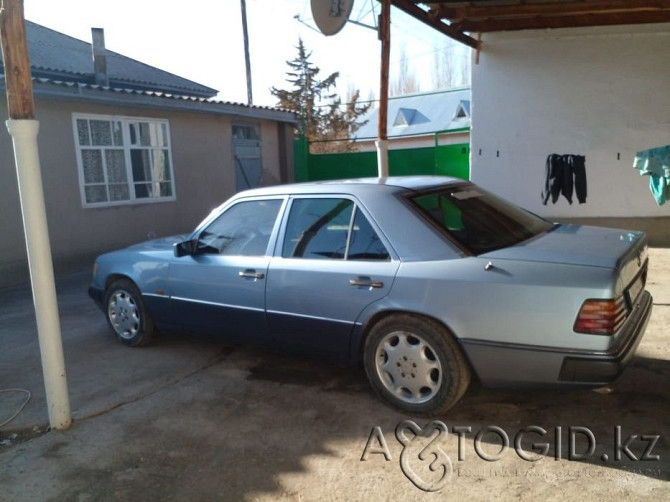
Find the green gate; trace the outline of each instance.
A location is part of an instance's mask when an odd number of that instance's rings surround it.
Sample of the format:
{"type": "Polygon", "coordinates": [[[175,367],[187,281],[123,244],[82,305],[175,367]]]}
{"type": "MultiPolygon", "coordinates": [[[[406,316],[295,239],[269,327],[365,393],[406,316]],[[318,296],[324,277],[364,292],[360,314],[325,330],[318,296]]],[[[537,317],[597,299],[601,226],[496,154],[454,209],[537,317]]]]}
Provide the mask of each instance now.
{"type": "MultiPolygon", "coordinates": [[[[309,152],[309,143],[305,140],[296,140],[294,144],[294,173],[296,182],[369,177],[376,177],[378,172],[376,151],[333,153],[313,154],[309,152]]],[[[410,175],[440,175],[451,176],[464,179],[469,179],[469,143],[450,145],[438,145],[431,147],[413,148],[398,150],[389,150],[389,172],[391,176],[410,175]]]]}

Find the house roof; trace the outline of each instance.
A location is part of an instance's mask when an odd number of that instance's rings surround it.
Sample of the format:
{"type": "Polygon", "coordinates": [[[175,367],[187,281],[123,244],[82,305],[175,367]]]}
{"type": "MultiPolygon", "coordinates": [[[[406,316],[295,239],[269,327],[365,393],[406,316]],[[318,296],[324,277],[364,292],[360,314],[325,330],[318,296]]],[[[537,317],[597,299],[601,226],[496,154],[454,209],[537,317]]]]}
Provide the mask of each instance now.
{"type": "MultiPolygon", "coordinates": [[[[53,79],[88,84],[96,84],[92,54],[92,45],[35,23],[26,20],[26,35],[33,77],[53,79]]],[[[208,98],[217,95],[216,90],[106,49],[107,71],[110,87],[122,87],[128,89],[163,92],[178,95],[208,98]]],[[[0,73],[4,73],[4,66],[0,55],[0,73]]]]}
{"type": "Polygon", "coordinates": [[[421,21],[446,35],[474,48],[478,48],[479,42],[468,34],[499,31],[613,25],[627,25],[670,22],[670,0],[490,0],[442,0],[428,1],[406,0],[391,0],[392,5],[406,12],[421,21]]]}
{"type": "MultiPolygon", "coordinates": [[[[91,44],[73,38],[26,20],[26,32],[30,55],[33,90],[35,96],[63,101],[91,102],[113,106],[128,106],[153,109],[185,111],[233,116],[255,120],[260,119],[296,124],[297,120],[293,112],[272,107],[251,105],[210,99],[217,94],[216,90],[110,51],[106,51],[109,85],[98,85],[95,79],[91,44]]],[[[4,68],[0,52],[0,90],[5,90],[4,68]]]]}
{"type": "MultiPolygon", "coordinates": [[[[88,102],[113,106],[127,106],[137,108],[184,111],[231,116],[255,120],[269,120],[288,123],[295,125],[297,121],[296,114],[291,111],[273,107],[252,105],[208,99],[200,97],[179,95],[155,91],[123,88],[113,88],[105,86],[44,78],[32,77],[33,92],[36,97],[65,101],[88,102]]],[[[4,75],[0,73],[0,90],[4,91],[6,87],[4,75]]]]}
{"type": "MultiPolygon", "coordinates": [[[[387,134],[389,139],[396,137],[431,135],[437,132],[452,132],[470,130],[470,88],[459,88],[453,89],[391,97],[388,102],[387,134]]],[[[367,122],[355,134],[355,140],[374,139],[378,134],[378,109],[373,109],[360,119],[367,122]]]]}

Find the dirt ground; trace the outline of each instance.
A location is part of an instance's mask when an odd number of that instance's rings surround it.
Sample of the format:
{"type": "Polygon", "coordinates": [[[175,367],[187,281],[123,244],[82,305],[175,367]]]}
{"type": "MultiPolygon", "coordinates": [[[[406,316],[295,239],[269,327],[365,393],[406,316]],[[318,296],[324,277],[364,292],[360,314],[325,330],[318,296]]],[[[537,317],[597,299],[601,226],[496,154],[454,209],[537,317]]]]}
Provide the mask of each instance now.
{"type": "MultiPolygon", "coordinates": [[[[24,291],[0,294],[0,303],[12,309],[0,313],[0,340],[7,349],[0,357],[0,388],[31,387],[35,398],[16,421],[0,431],[0,501],[176,500],[450,500],[615,500],[670,499],[670,249],[652,249],[648,289],[654,294],[654,313],[635,359],[620,378],[608,388],[593,390],[497,390],[472,388],[463,400],[444,416],[429,419],[405,416],[385,406],[372,393],[361,369],[346,369],[320,362],[188,336],[164,336],[147,348],[131,349],[116,344],[101,315],[79,289],[88,277],[76,277],[64,286],[61,312],[75,423],[69,430],[44,432],[44,405],[39,387],[39,359],[29,338],[8,328],[30,323],[30,299],[24,291]],[[413,437],[412,428],[433,431],[428,437],[413,437]],[[519,436],[521,449],[513,446],[519,436]],[[510,446],[501,446],[505,436],[510,446]]],[[[0,418],[19,402],[1,398],[0,418]]]]}

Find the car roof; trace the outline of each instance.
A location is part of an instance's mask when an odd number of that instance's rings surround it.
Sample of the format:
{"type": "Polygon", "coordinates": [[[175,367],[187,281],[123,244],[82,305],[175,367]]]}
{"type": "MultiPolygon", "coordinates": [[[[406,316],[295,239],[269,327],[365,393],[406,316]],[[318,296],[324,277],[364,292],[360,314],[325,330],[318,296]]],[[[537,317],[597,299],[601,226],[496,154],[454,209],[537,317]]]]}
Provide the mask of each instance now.
{"type": "Polygon", "coordinates": [[[268,186],[239,192],[210,213],[193,232],[194,236],[220,214],[225,207],[245,199],[256,198],[294,196],[328,195],[339,196],[349,195],[359,199],[372,219],[380,228],[401,260],[406,261],[422,260],[427,261],[444,259],[445,256],[459,256],[463,253],[448,243],[445,249],[445,238],[430,225],[415,211],[402,211],[404,205],[401,200],[405,194],[443,187],[470,184],[467,180],[443,176],[399,176],[392,177],[335,180],[268,186]],[[416,246],[417,241],[424,245],[416,246]]]}
{"type": "Polygon", "coordinates": [[[236,198],[240,196],[275,195],[287,194],[332,193],[338,192],[349,193],[365,191],[374,186],[384,186],[394,191],[404,191],[408,190],[417,191],[439,186],[466,182],[462,179],[444,176],[398,176],[396,177],[364,178],[336,180],[329,180],[271,186],[248,190],[238,193],[236,198]]]}

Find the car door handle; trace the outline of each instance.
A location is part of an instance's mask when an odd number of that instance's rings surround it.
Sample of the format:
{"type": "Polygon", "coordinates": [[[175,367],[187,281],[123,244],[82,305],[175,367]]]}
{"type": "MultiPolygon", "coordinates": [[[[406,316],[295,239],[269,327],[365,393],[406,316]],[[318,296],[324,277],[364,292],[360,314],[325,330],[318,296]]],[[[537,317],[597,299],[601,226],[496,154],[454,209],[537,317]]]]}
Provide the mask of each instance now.
{"type": "Polygon", "coordinates": [[[257,279],[263,279],[265,275],[265,274],[252,269],[245,269],[247,270],[239,271],[238,273],[239,277],[257,279]]]}
{"type": "Polygon", "coordinates": [[[381,288],[385,285],[380,281],[374,281],[369,277],[357,277],[357,278],[349,280],[349,284],[353,286],[363,287],[376,288],[381,288]]]}

